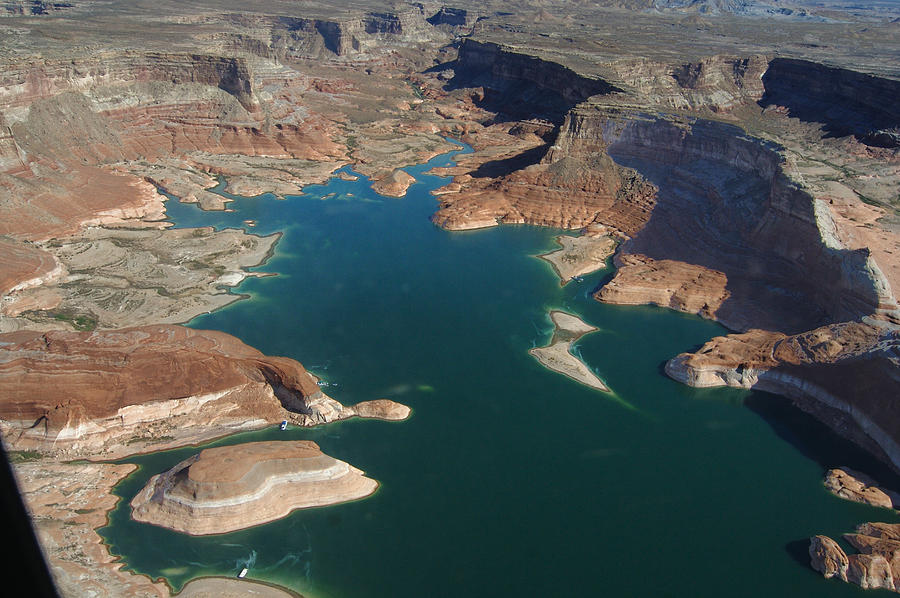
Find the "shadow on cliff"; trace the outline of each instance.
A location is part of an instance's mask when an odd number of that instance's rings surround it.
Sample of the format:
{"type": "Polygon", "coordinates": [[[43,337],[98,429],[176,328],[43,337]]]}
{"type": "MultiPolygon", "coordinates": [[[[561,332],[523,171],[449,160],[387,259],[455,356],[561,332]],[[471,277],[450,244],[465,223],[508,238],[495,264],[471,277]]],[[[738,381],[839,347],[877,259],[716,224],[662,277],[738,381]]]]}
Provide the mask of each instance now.
{"type": "Polygon", "coordinates": [[[900,147],[900,109],[896,100],[900,95],[900,82],[844,69],[830,67],[802,60],[775,58],[762,78],[765,93],[758,103],[761,107],[781,106],[787,109],[789,116],[805,122],[821,124],[825,139],[854,135],[860,142],[877,147],[900,147]]]}
{"type": "Polygon", "coordinates": [[[755,327],[795,334],[834,322],[851,320],[874,311],[880,305],[876,287],[865,280],[867,252],[829,248],[821,240],[813,198],[783,174],[777,146],[750,137],[737,126],[698,120],[687,130],[665,120],[630,123],[628,128],[610,147],[610,154],[617,163],[634,169],[658,187],[657,203],[642,230],[624,247],[628,253],[645,255],[656,260],[676,260],[725,274],[727,296],[715,312],[717,320],[737,331],[755,327]]]}
{"type": "Polygon", "coordinates": [[[781,439],[787,442],[804,456],[820,465],[823,470],[823,479],[826,470],[836,467],[846,466],[869,475],[885,488],[900,489],[900,476],[859,446],[837,434],[813,416],[799,409],[787,398],[759,391],[752,391],[745,400],[744,405],[763,419],[781,439]]]}
{"type": "Polygon", "coordinates": [[[458,60],[433,67],[425,72],[438,72],[453,68],[454,74],[444,87],[444,91],[472,90],[472,101],[478,107],[495,114],[491,122],[496,123],[532,119],[544,120],[557,125],[562,123],[567,112],[578,102],[588,97],[575,101],[568,99],[555,90],[545,89],[526,81],[518,80],[506,80],[492,76],[490,71],[468,68],[458,60]]]}
{"type": "Polygon", "coordinates": [[[557,62],[503,48],[497,44],[466,39],[460,45],[457,59],[431,68],[425,72],[438,72],[452,70],[453,74],[443,89],[450,91],[465,89],[480,89],[484,91],[473,96],[476,105],[497,114],[495,122],[528,119],[544,120],[559,125],[572,107],[592,96],[623,91],[601,78],[583,75],[557,62]]]}
{"type": "Polygon", "coordinates": [[[539,162],[547,152],[550,144],[544,144],[530,149],[508,158],[497,160],[488,161],[482,164],[476,169],[468,173],[474,178],[497,178],[505,176],[539,162]]]}

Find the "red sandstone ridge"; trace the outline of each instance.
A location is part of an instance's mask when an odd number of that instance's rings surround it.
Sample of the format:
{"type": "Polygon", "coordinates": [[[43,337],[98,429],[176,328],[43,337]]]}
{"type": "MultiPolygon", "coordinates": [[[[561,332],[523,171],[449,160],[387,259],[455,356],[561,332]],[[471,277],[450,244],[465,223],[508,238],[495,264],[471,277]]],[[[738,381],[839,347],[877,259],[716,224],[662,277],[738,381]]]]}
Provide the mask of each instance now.
{"type": "MultiPolygon", "coordinates": [[[[281,357],[268,357],[224,332],[194,330],[177,326],[160,325],[109,331],[83,332],[17,332],[0,335],[0,429],[10,449],[32,449],[69,455],[135,452],[133,438],[180,445],[189,440],[219,435],[232,430],[257,427],[285,419],[303,426],[357,415],[354,407],[345,407],[320,391],[315,379],[296,361],[281,357]],[[127,438],[128,446],[118,445],[127,438]]],[[[363,402],[361,411],[396,420],[408,416],[408,409],[370,409],[363,402]]]]}
{"type": "Polygon", "coordinates": [[[712,339],[697,352],[680,354],[667,363],[666,372],[676,380],[697,387],[727,386],[754,388],[788,396],[800,406],[884,460],[900,472],[900,405],[896,400],[900,379],[900,331],[868,324],[847,322],[823,327],[801,334],[793,335],[757,330],[712,339]]]}

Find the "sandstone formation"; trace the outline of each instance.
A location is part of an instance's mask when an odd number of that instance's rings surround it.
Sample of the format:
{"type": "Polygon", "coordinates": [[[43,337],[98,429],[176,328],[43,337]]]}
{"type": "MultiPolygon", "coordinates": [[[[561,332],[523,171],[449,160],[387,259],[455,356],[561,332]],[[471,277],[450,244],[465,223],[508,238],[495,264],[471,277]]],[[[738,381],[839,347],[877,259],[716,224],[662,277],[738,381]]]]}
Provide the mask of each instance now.
{"type": "Polygon", "coordinates": [[[900,528],[899,524],[879,523],[866,523],[857,527],[856,533],[844,535],[844,539],[860,552],[847,555],[835,541],[825,536],[816,536],[811,539],[809,551],[812,567],[828,578],[836,577],[843,581],[853,583],[865,589],[883,589],[900,592],[900,528]]]}
{"type": "MultiPolygon", "coordinates": [[[[266,356],[231,336],[217,331],[199,331],[177,326],[159,325],[100,332],[24,331],[0,335],[0,430],[10,450],[35,450],[69,457],[102,454],[109,457],[138,452],[148,444],[157,447],[175,446],[223,435],[231,431],[255,428],[287,420],[297,425],[312,425],[358,415],[353,407],[345,407],[322,392],[314,379],[296,360],[266,356]]],[[[408,409],[385,400],[360,404],[360,416],[399,419],[408,416],[408,409]]]]}
{"type": "Polygon", "coordinates": [[[846,467],[830,469],[826,474],[824,487],[840,498],[873,506],[897,509],[900,505],[900,496],[894,492],[880,488],[874,480],[863,474],[846,467]]]}
{"type": "Polygon", "coordinates": [[[372,189],[377,193],[384,195],[395,197],[403,197],[411,184],[415,182],[415,178],[404,171],[398,169],[391,172],[382,178],[379,178],[373,182],[372,189]]]}
{"type": "Polygon", "coordinates": [[[897,180],[899,161],[891,140],[900,115],[887,97],[900,90],[896,71],[885,76],[760,54],[708,56],[676,65],[645,61],[584,60],[584,55],[563,57],[547,48],[527,49],[467,39],[454,66],[454,84],[485,87],[477,101],[509,118],[545,117],[559,125],[555,136],[523,166],[509,159],[511,171],[491,177],[479,176],[479,169],[457,174],[433,220],[449,229],[475,228],[505,222],[524,222],[574,228],[590,224],[605,226],[624,239],[616,256],[617,274],[595,295],[599,300],[627,304],[652,303],[712,318],[748,335],[718,346],[714,360],[706,347],[688,364],[679,356],[667,368],[671,376],[690,384],[729,384],[781,392],[895,466],[900,468],[900,430],[894,430],[890,397],[897,386],[896,330],[900,324],[900,310],[893,291],[900,283],[897,254],[900,241],[889,224],[895,200],[881,184],[897,180]],[[525,83],[547,92],[548,101],[531,109],[510,100],[525,83]],[[790,334],[804,341],[831,335],[833,356],[823,349],[788,353],[790,334]],[[778,344],[780,355],[766,353],[778,344]]]}
{"type": "Polygon", "coordinates": [[[541,364],[553,371],[557,372],[591,388],[605,392],[611,391],[583,361],[571,353],[572,345],[584,335],[598,330],[575,316],[561,311],[550,311],[550,317],[554,324],[554,331],[550,342],[547,346],[534,348],[529,351],[541,364]]]}
{"type": "MultiPolygon", "coordinates": [[[[227,336],[157,325],[111,333],[104,328],[185,321],[234,299],[219,288],[237,283],[247,267],[263,260],[274,241],[231,231],[165,232],[163,192],[210,210],[227,208],[228,197],[210,189],[223,179],[234,194],[294,193],[347,164],[397,195],[410,183],[396,170],[448,150],[447,134],[476,148],[452,169],[434,223],[455,230],[508,222],[604,230],[620,241],[615,278],[595,296],[608,302],[657,304],[710,317],[746,334],[711,341],[700,353],[673,359],[667,371],[687,383],[737,385],[779,391],[896,466],[899,435],[891,397],[896,394],[898,306],[892,290],[900,287],[900,242],[897,235],[899,45],[895,44],[897,12],[880,2],[845,11],[831,3],[619,0],[583,3],[538,1],[393,5],[376,0],[345,3],[279,0],[203,3],[70,0],[60,3],[8,1],[1,9],[0,149],[0,331],[27,330],[0,337],[0,418],[5,439],[67,456],[117,455],[187,442],[284,419],[303,425],[353,415],[405,418],[409,410],[382,400],[344,408],[322,393],[296,362],[265,357],[227,336]]],[[[121,574],[98,544],[93,551],[53,550],[54,567],[69,567],[64,593],[80,597],[96,585],[110,594],[166,593],[144,578],[121,574]]],[[[879,554],[843,555],[822,541],[833,574],[884,586],[894,574],[879,554]]],[[[94,535],[74,525],[54,530],[68,547],[94,535]]],[[[94,469],[71,474],[88,488],[94,469]]]]}
{"type": "Polygon", "coordinates": [[[276,520],[297,509],[328,505],[365,497],[377,490],[377,482],[363,476],[362,472],[343,462],[323,454],[315,443],[310,441],[274,441],[250,443],[207,449],[183,461],[164,473],[152,477],[131,502],[133,519],[195,535],[224,533],[276,520]]]}
{"type": "Polygon", "coordinates": [[[624,305],[652,304],[713,318],[730,293],[727,289],[727,278],[723,273],[675,260],[655,260],[644,255],[620,254],[616,260],[617,269],[613,279],[595,293],[595,297],[602,302],[624,305]]]}
{"type": "Polygon", "coordinates": [[[62,329],[80,319],[83,323],[75,329],[111,328],[154,323],[180,323],[240,299],[240,295],[228,293],[226,288],[235,286],[249,274],[245,269],[265,261],[272,252],[279,235],[260,237],[234,229],[215,231],[211,229],[133,230],[91,227],[77,235],[40,245],[57,266],[39,285],[25,285],[8,295],[0,308],[0,314],[7,317],[0,324],[0,333],[37,324],[54,323],[62,329]]]}

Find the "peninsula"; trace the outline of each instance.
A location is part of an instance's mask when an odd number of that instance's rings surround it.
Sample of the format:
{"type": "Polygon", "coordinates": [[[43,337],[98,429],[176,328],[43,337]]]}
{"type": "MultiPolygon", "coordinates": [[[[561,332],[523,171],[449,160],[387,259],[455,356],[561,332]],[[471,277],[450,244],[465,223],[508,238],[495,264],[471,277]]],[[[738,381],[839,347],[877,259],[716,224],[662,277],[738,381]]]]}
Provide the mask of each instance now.
{"type": "Polygon", "coordinates": [[[596,331],[596,328],[584,322],[577,317],[562,311],[550,311],[550,316],[555,328],[550,343],[544,347],[534,348],[529,351],[540,363],[549,369],[564,375],[582,384],[604,392],[610,392],[609,388],[590,370],[584,362],[571,353],[571,347],[580,338],[586,334],[596,331]]]}
{"type": "Polygon", "coordinates": [[[605,235],[586,235],[576,237],[562,235],[556,238],[560,245],[560,249],[540,255],[539,257],[550,263],[560,278],[560,284],[564,285],[574,278],[596,271],[604,267],[606,260],[615,252],[616,242],[612,237],[605,235]]]}

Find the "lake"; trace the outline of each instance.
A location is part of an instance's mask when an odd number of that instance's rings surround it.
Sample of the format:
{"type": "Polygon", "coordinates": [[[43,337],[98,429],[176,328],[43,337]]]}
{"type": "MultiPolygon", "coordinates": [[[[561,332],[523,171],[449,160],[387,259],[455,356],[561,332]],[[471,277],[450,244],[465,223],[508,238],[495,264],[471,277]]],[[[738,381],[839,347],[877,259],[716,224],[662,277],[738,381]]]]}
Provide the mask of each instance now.
{"type": "Polygon", "coordinates": [[[346,404],[383,397],[411,405],[414,416],[403,422],[351,420],[311,429],[269,429],[223,438],[212,445],[279,439],[312,439],[328,454],[351,463],[382,484],[376,494],[361,501],[297,512],[279,521],[235,533],[196,538],[130,520],[128,502],[147,479],[199,449],[189,448],[125,459],[141,468],[115,489],[123,497],[101,534],[132,571],[166,579],[177,589],[193,577],[235,574],[248,565],[249,575],[318,598],[474,596],[859,596],[859,588],[822,578],[808,567],[807,537],[820,533],[835,536],[866,520],[897,521],[889,512],[836,499],[821,484],[826,467],[850,464],[873,471],[871,461],[778,396],[732,389],[691,389],[665,377],[664,361],[727,331],[714,322],[660,308],[603,305],[591,298],[591,292],[612,275],[610,268],[561,287],[550,265],[534,256],[553,249],[560,230],[512,225],[477,231],[447,232],[429,223],[438,202],[429,192],[447,181],[424,172],[451,163],[453,152],[406,170],[419,179],[402,200],[374,194],[365,177],[311,186],[295,197],[234,198],[231,212],[203,212],[193,205],[168,202],[168,214],[177,226],[243,227],[256,234],[283,233],[272,258],[257,270],[278,275],[245,280],[235,291],[251,297],[193,321],[191,327],[223,330],[268,354],[293,357],[328,382],[327,393],[346,404]],[[582,359],[613,389],[612,395],[585,387],[540,366],[527,350],[547,343],[552,332],[550,309],[568,311],[600,329],[576,343],[582,359]]]}

